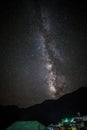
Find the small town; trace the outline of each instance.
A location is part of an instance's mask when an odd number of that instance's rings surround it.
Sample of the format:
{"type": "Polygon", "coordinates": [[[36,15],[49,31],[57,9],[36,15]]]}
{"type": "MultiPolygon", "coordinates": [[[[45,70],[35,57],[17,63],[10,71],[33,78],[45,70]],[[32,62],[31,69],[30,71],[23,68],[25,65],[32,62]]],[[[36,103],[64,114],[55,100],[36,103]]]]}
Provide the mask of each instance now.
{"type": "Polygon", "coordinates": [[[50,124],[47,128],[47,130],[87,130],[87,116],[77,116],[75,117],[70,117],[72,118],[68,117],[70,118],[67,117],[63,119],[62,118],[60,122],[57,123],[59,124],[53,125],[55,124],[50,124]]]}

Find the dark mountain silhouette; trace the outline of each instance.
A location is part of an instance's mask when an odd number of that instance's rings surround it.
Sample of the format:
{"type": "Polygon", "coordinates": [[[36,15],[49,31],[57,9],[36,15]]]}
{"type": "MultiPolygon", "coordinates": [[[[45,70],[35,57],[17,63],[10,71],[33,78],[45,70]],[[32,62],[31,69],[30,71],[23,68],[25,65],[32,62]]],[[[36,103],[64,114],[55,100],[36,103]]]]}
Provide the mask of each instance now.
{"type": "Polygon", "coordinates": [[[0,123],[3,125],[0,125],[1,128],[3,129],[7,127],[14,122],[18,120],[22,121],[35,120],[36,120],[46,125],[51,124],[49,123],[54,123],[58,122],[61,118],[68,116],[76,116],[78,111],[79,113],[80,111],[81,115],[87,115],[87,105],[86,101],[87,97],[87,87],[82,87],[77,90],[71,93],[65,95],[60,98],[61,99],[55,100],[47,100],[40,104],[38,104],[28,108],[21,108],[21,109],[15,106],[1,106],[0,109],[0,123]]]}
{"type": "Polygon", "coordinates": [[[16,106],[0,106],[0,130],[3,130],[13,123],[17,120],[18,120],[19,116],[18,118],[20,111],[20,109],[16,106]]]}

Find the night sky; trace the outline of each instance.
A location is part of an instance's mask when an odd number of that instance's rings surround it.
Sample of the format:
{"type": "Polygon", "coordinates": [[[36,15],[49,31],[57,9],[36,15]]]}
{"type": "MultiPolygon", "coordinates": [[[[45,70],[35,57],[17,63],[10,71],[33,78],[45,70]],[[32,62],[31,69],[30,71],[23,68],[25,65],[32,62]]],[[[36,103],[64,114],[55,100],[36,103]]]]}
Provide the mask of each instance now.
{"type": "Polygon", "coordinates": [[[82,86],[87,86],[87,50],[86,46],[87,40],[87,8],[86,10],[87,4],[83,1],[78,2],[71,0],[33,0],[29,1],[27,0],[15,1],[9,0],[6,2],[4,1],[0,3],[0,105],[16,105],[20,107],[25,107],[40,103],[45,100],[50,99],[57,99],[63,95],[71,92],[77,89],[82,86]]]}

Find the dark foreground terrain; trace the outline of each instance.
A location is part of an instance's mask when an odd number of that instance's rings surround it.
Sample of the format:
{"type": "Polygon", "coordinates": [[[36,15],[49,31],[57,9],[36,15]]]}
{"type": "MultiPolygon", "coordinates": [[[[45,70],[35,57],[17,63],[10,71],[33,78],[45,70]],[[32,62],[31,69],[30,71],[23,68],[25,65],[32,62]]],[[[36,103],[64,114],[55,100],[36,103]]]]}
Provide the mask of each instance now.
{"type": "Polygon", "coordinates": [[[38,104],[28,108],[19,108],[16,106],[0,106],[0,130],[4,130],[6,128],[14,122],[19,120],[20,121],[36,120],[44,124],[45,125],[47,125],[51,123],[55,123],[61,119],[62,118],[66,116],[76,116],[77,113],[80,112],[82,116],[83,115],[87,115],[87,101],[86,103],[87,95],[87,87],[81,87],[81,88],[72,93],[68,94],[67,94],[63,96],[59,99],[54,101],[55,100],[47,100],[40,104],[38,104]]]}

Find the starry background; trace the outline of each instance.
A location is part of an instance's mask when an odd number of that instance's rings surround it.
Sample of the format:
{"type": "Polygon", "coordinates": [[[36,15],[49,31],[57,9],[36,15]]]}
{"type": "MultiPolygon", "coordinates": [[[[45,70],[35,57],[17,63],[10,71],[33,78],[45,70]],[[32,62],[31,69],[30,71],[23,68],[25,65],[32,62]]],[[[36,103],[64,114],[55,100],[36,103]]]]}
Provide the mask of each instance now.
{"type": "Polygon", "coordinates": [[[78,2],[71,0],[41,0],[23,1],[25,0],[19,1],[12,1],[10,0],[6,2],[4,1],[0,3],[0,105],[16,105],[20,107],[27,107],[35,104],[40,103],[48,99],[56,99],[60,98],[63,94],[69,93],[77,89],[82,86],[87,86],[87,50],[86,46],[87,40],[87,8],[86,10],[87,5],[84,1],[78,2]]]}

